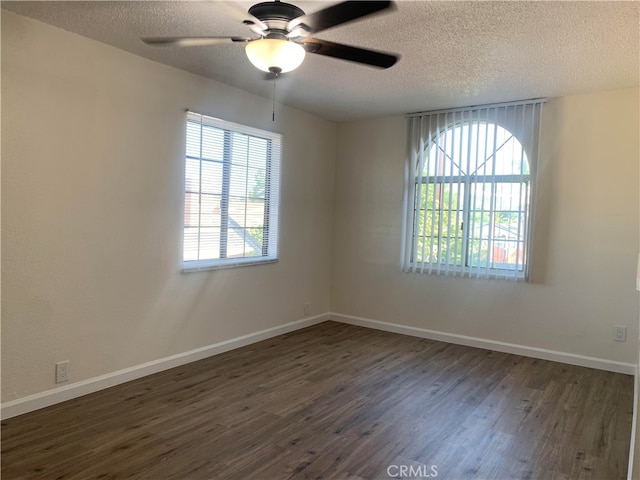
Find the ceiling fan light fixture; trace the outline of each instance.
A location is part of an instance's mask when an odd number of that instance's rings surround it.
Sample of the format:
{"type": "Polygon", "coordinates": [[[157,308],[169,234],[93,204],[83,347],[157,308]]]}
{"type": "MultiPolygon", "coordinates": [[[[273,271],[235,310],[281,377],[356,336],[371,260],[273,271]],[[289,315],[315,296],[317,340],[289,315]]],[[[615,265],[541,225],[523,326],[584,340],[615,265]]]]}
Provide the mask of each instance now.
{"type": "Polygon", "coordinates": [[[276,73],[285,73],[294,70],[300,66],[305,57],[305,50],[300,44],[287,40],[268,38],[264,38],[247,43],[245,50],[247,57],[254,66],[262,71],[276,73]]]}

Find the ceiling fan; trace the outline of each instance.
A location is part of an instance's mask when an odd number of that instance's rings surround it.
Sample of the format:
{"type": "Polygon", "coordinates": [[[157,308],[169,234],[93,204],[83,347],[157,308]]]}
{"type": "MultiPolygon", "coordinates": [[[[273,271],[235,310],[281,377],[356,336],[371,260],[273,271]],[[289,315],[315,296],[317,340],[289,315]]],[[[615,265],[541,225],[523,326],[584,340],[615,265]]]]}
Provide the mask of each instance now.
{"type": "Polygon", "coordinates": [[[347,1],[333,5],[308,15],[301,9],[294,5],[276,0],[272,2],[264,2],[253,5],[244,16],[243,22],[253,33],[254,37],[228,36],[167,37],[148,37],[141,40],[150,45],[196,46],[221,44],[238,42],[246,44],[245,51],[252,64],[261,70],[276,75],[294,70],[301,64],[305,57],[305,53],[312,53],[354,62],[383,69],[393,66],[398,61],[398,55],[341,44],[313,38],[310,36],[333,27],[357,20],[373,14],[394,8],[394,1],[347,1]]]}

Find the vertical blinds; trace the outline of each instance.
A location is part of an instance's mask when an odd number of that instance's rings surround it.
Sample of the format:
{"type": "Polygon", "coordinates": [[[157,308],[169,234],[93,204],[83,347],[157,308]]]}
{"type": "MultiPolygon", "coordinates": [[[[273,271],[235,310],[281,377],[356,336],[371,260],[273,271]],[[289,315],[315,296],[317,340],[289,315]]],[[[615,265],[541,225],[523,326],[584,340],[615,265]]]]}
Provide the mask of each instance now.
{"type": "Polygon", "coordinates": [[[481,278],[525,279],[528,275],[530,246],[532,201],[543,99],[438,111],[409,115],[409,133],[404,206],[405,210],[402,260],[404,271],[481,278]]]}
{"type": "Polygon", "coordinates": [[[278,219],[281,143],[280,135],[194,113],[188,111],[186,127],[185,184],[183,262],[184,269],[196,269],[256,263],[277,259],[278,233],[278,219]]]}

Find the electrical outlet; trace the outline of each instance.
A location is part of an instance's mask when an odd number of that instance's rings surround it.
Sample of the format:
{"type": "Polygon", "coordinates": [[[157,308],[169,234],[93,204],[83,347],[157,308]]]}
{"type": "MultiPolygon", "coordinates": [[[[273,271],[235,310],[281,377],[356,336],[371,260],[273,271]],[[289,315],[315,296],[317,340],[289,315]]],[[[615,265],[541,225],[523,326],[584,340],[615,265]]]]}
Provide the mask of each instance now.
{"type": "Polygon", "coordinates": [[[56,383],[63,383],[68,381],[68,372],[69,360],[58,362],[56,364],[56,383]]]}
{"type": "Polygon", "coordinates": [[[614,340],[620,342],[625,342],[626,340],[626,327],[624,326],[615,326],[614,335],[614,340]]]}
{"type": "Polygon", "coordinates": [[[304,306],[304,316],[309,316],[310,314],[311,308],[311,304],[309,303],[305,303],[304,306]]]}

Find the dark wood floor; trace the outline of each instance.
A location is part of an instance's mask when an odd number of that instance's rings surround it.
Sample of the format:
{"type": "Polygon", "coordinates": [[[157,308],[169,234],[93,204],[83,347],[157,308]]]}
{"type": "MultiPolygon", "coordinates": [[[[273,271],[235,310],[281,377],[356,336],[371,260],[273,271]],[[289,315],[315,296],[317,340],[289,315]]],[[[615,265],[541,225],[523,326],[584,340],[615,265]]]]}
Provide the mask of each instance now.
{"type": "Polygon", "coordinates": [[[626,479],[632,410],[633,380],[628,376],[416,338],[328,322],[148,377],[2,422],[2,479],[183,479],[351,479],[416,478],[463,479],[626,479]]]}

